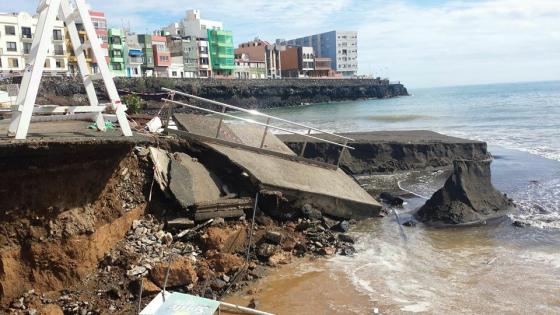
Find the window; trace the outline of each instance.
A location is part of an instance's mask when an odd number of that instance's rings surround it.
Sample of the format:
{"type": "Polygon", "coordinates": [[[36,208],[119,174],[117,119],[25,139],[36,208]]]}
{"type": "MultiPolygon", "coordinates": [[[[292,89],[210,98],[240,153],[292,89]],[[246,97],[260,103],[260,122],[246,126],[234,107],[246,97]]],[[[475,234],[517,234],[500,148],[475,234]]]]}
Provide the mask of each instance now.
{"type": "Polygon", "coordinates": [[[123,55],[121,50],[113,50],[113,57],[122,57],[123,55]]]}
{"type": "Polygon", "coordinates": [[[47,68],[50,68],[50,59],[47,59],[45,62],[45,66],[43,67],[47,68]]]}
{"type": "Polygon", "coordinates": [[[62,31],[58,29],[54,29],[56,30],[53,30],[53,40],[58,41],[63,40],[62,35],[62,31]]]}
{"type": "Polygon", "coordinates": [[[175,77],[177,76],[177,72],[176,71],[172,71],[172,76],[175,77]]]}
{"type": "Polygon", "coordinates": [[[58,58],[55,62],[55,67],[58,68],[63,68],[64,66],[64,61],[59,59],[58,58]]]}
{"type": "Polygon", "coordinates": [[[122,65],[119,63],[113,63],[113,70],[122,70],[122,65]]]}
{"type": "Polygon", "coordinates": [[[23,43],[23,53],[25,54],[29,54],[31,49],[31,45],[33,44],[29,43],[23,43]]]}
{"type": "Polygon", "coordinates": [[[55,45],[54,47],[55,49],[54,54],[58,56],[63,55],[64,55],[64,49],[62,45],[55,45]]]}
{"type": "Polygon", "coordinates": [[[117,45],[121,45],[122,43],[121,38],[119,37],[113,36],[109,38],[111,39],[110,40],[111,44],[117,45]]]}
{"type": "Polygon", "coordinates": [[[22,27],[21,30],[21,34],[22,38],[32,38],[32,34],[31,29],[30,27],[22,27]]]}
{"type": "Polygon", "coordinates": [[[8,35],[16,35],[16,31],[15,26],[5,26],[5,34],[8,35]]]}
{"type": "Polygon", "coordinates": [[[11,68],[18,68],[19,66],[19,62],[18,58],[8,58],[8,66],[11,68]]]}
{"type": "Polygon", "coordinates": [[[7,51],[16,52],[17,50],[17,46],[16,42],[8,42],[6,43],[7,45],[7,51]]]}

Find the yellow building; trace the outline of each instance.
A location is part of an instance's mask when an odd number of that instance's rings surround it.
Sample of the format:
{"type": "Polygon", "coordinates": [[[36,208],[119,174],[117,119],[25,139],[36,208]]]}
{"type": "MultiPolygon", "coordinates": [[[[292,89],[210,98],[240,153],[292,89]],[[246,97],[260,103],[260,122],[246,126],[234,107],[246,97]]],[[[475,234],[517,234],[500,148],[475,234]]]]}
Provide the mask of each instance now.
{"type": "MultiPolygon", "coordinates": [[[[66,32],[65,41],[66,49],[68,53],[68,70],[71,75],[79,75],[79,68],[77,62],[77,58],[75,55],[67,28],[65,28],[66,32]]],[[[86,49],[85,54],[86,60],[90,73],[94,73],[94,69],[91,49],[86,49]]],[[[81,25],[77,23],[80,40],[83,44],[87,40],[87,36],[85,31],[81,25]]]]}

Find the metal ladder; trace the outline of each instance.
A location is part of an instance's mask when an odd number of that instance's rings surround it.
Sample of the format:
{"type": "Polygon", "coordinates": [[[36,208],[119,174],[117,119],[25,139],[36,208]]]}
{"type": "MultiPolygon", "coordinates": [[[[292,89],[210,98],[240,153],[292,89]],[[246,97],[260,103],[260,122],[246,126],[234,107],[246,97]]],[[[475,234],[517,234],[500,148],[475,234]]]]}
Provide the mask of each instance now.
{"type": "Polygon", "coordinates": [[[103,114],[108,108],[116,113],[117,120],[124,136],[133,136],[126,115],[126,106],[122,103],[110,72],[88,10],[84,0],[41,0],[37,10],[39,17],[30,52],[31,58],[23,76],[21,86],[13,112],[8,134],[15,135],[15,139],[26,139],[31,121],[50,121],[76,119],[92,119],[99,130],[105,131],[105,123],[103,114]],[[66,23],[74,52],[90,104],[89,106],[59,106],[55,105],[35,106],[36,99],[44,69],[47,53],[52,40],[55,21],[57,17],[66,23]],[[110,104],[99,104],[93,81],[99,79],[103,81],[110,100],[110,104]],[[99,73],[90,73],[84,52],[90,47],[97,62],[99,73]],[[81,43],[76,23],[82,23],[88,39],[81,43]],[[50,114],[65,114],[63,115],[33,117],[33,113],[50,114]]]}

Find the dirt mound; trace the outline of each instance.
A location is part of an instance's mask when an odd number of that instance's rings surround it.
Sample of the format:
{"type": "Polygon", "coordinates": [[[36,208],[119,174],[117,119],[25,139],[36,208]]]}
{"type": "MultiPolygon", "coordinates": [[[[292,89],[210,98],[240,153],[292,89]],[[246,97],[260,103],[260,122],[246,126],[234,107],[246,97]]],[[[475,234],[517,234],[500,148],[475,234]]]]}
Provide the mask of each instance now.
{"type": "Polygon", "coordinates": [[[30,289],[36,289],[43,292],[64,289],[84,279],[93,271],[104,254],[123,238],[134,220],[143,215],[145,208],[144,190],[147,183],[142,163],[129,146],[106,144],[86,144],[22,149],[16,152],[3,151],[1,165],[4,179],[0,184],[0,191],[11,197],[0,199],[0,301],[6,302],[30,289]],[[17,164],[7,162],[17,158],[17,164]]]}
{"type": "Polygon", "coordinates": [[[455,161],[453,173],[447,180],[443,188],[437,191],[415,215],[419,220],[436,225],[460,225],[484,223],[488,220],[494,219],[505,215],[513,206],[513,202],[495,188],[491,182],[491,172],[490,167],[491,159],[478,161],[466,160],[455,161]]]}

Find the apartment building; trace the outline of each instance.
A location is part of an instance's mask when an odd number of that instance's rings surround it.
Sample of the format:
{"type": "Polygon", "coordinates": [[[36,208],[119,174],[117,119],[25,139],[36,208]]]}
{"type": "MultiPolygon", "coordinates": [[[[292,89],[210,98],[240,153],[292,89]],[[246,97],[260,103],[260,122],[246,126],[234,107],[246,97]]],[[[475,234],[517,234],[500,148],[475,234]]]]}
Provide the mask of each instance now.
{"type": "Polygon", "coordinates": [[[249,55],[245,53],[236,54],[235,64],[234,77],[238,79],[266,79],[267,73],[266,64],[264,60],[258,60],[252,59],[249,55]]]}
{"type": "Polygon", "coordinates": [[[152,35],[144,34],[137,35],[138,42],[143,53],[143,63],[141,67],[142,74],[149,77],[153,76],[154,68],[154,58],[152,40],[152,35]]]}
{"type": "Polygon", "coordinates": [[[233,39],[232,34],[230,31],[211,29],[213,30],[208,30],[208,49],[210,56],[210,61],[213,73],[213,76],[230,76],[235,68],[233,39]]]}
{"type": "Polygon", "coordinates": [[[208,38],[207,30],[223,30],[223,22],[201,19],[201,15],[200,10],[187,10],[184,18],[180,21],[176,23],[173,23],[166,27],[162,29],[165,33],[174,36],[190,36],[194,38],[208,38]]]}
{"type": "Polygon", "coordinates": [[[351,31],[338,31],[334,31],[303,37],[287,41],[285,44],[299,46],[309,46],[313,48],[317,57],[327,58],[331,58],[331,68],[342,74],[344,76],[356,76],[358,69],[358,45],[357,32],[351,31]]]}
{"type": "Polygon", "coordinates": [[[126,49],[125,47],[126,55],[126,77],[142,77],[142,66],[144,62],[144,54],[141,46],[138,40],[138,36],[134,34],[126,34],[126,49]]]}
{"type": "Polygon", "coordinates": [[[125,53],[126,49],[125,32],[121,29],[112,28],[108,30],[108,38],[109,46],[108,44],[109,56],[109,68],[115,77],[122,77],[126,76],[126,55],[125,53]]]}
{"type": "Polygon", "coordinates": [[[248,55],[249,59],[255,61],[261,61],[265,63],[266,73],[266,78],[281,78],[281,71],[280,46],[275,44],[271,44],[268,42],[255,38],[254,40],[237,45],[239,46],[235,50],[236,59],[242,54],[248,55]]]}
{"type": "Polygon", "coordinates": [[[222,22],[202,19],[199,10],[188,10],[184,18],[180,21],[169,25],[161,30],[161,33],[176,38],[181,38],[187,40],[180,45],[184,45],[183,49],[193,49],[184,54],[185,64],[185,75],[204,78],[214,76],[228,76],[232,74],[235,67],[235,62],[232,36],[231,32],[224,30],[222,22]],[[197,65],[198,68],[194,74],[193,65],[197,65]],[[196,41],[196,52],[194,47],[196,41]]]}
{"type": "MultiPolygon", "coordinates": [[[[196,40],[189,36],[185,37],[175,36],[167,36],[167,43],[170,53],[172,66],[177,72],[179,67],[178,65],[180,62],[182,69],[183,77],[190,78],[194,78],[198,77],[198,67],[199,61],[198,48],[198,44],[196,40]]],[[[174,77],[172,72],[170,77],[174,77]]]]}
{"type": "MultiPolygon", "coordinates": [[[[30,56],[30,52],[37,21],[37,17],[24,12],[20,13],[0,13],[0,74],[21,73],[28,65],[30,56]]],[[[65,43],[65,32],[63,22],[57,20],[54,27],[52,39],[52,43],[49,48],[47,58],[45,64],[45,73],[56,75],[67,74],[68,70],[68,57],[66,53],[67,49],[65,43]]]]}
{"type": "Polygon", "coordinates": [[[169,50],[167,46],[167,38],[164,36],[156,35],[152,35],[152,44],[154,64],[154,76],[159,77],[168,77],[168,68],[171,64],[171,55],[169,50]]]}
{"type": "Polygon", "coordinates": [[[312,71],[315,69],[315,55],[312,47],[292,46],[289,45],[282,48],[280,56],[282,66],[281,71],[282,77],[301,78],[310,76],[312,71]]]}

